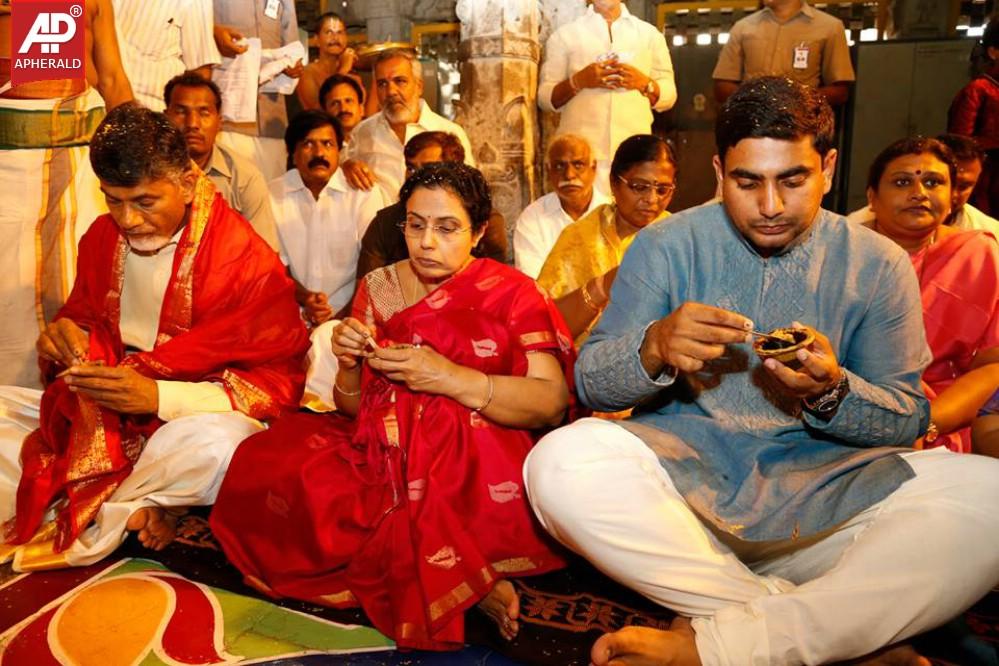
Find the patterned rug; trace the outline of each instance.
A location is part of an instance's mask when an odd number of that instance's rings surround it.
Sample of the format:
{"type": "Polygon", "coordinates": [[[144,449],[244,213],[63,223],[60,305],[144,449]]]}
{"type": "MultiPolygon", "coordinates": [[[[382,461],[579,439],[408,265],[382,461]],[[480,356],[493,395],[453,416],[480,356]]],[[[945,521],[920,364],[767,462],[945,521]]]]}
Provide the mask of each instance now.
{"type": "MultiPolygon", "coordinates": [[[[177,541],[160,553],[152,553],[130,538],[114,556],[122,558],[87,568],[18,576],[0,567],[0,664],[54,665],[60,661],[42,659],[65,653],[64,642],[91,658],[76,663],[161,665],[250,662],[277,664],[486,664],[490,666],[521,664],[560,665],[589,664],[589,648],[602,633],[630,625],[667,627],[673,614],[607,579],[583,561],[574,559],[566,570],[514,582],[521,596],[522,628],[515,641],[503,642],[482,613],[468,613],[467,640],[476,647],[449,655],[384,652],[392,644],[372,629],[361,610],[336,610],[288,600],[271,601],[243,584],[239,572],[227,562],[214,540],[203,514],[183,517],[177,541]],[[139,622],[128,612],[106,613],[141,592],[146,595],[139,622]],[[105,613],[101,621],[67,622],[66,598],[86,618],[98,609],[105,613]],[[114,654],[124,659],[107,659],[109,648],[98,640],[113,635],[114,654]],[[126,640],[117,629],[123,622],[134,629],[126,640]],[[30,594],[23,593],[29,583],[34,587],[30,594]],[[81,600],[80,589],[91,591],[81,600]]],[[[919,638],[915,646],[940,666],[999,666],[999,592],[991,593],[955,622],[919,638]]]]}

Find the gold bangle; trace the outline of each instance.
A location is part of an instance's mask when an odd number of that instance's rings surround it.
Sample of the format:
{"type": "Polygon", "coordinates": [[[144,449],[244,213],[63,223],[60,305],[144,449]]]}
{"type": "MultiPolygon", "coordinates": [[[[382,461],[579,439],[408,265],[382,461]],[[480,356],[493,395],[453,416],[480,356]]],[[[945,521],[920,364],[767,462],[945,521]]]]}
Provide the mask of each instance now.
{"type": "Polygon", "coordinates": [[[352,397],[357,396],[361,394],[361,390],[360,386],[356,391],[351,392],[346,390],[341,387],[334,381],[334,386],[333,384],[334,391],[340,392],[342,396],[352,397]]]}
{"type": "Polygon", "coordinates": [[[493,399],[494,395],[494,384],[491,375],[484,373],[487,379],[488,387],[488,394],[486,400],[480,407],[472,408],[472,411],[480,413],[489,406],[493,399]]]}
{"type": "Polygon", "coordinates": [[[581,288],[581,293],[584,304],[592,310],[597,313],[601,312],[602,308],[597,306],[589,292],[587,287],[588,283],[584,283],[584,284],[581,288]]]}
{"type": "Polygon", "coordinates": [[[571,74],[568,80],[570,87],[574,95],[579,93],[579,89],[575,83],[574,78],[575,74],[571,74]]]}

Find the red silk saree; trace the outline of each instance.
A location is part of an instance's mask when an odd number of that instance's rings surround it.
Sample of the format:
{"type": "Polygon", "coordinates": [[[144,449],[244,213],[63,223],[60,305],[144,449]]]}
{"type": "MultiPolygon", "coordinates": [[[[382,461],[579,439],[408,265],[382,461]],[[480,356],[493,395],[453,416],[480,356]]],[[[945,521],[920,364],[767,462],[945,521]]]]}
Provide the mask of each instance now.
{"type": "MultiPolygon", "coordinates": [[[[361,605],[375,626],[405,648],[459,649],[464,637],[463,611],[483,598],[501,577],[542,573],[564,564],[531,514],[522,483],[522,465],[538,433],[500,426],[449,398],[410,391],[366,367],[363,372],[361,409],[354,421],[338,415],[299,414],[281,419],[269,430],[245,440],[236,452],[212,514],[212,529],[230,559],[240,568],[249,583],[270,594],[336,606],[361,605]]],[[[558,358],[571,386],[573,351],[571,338],[551,300],[528,278],[515,269],[481,258],[419,302],[406,308],[392,266],[373,272],[360,284],[353,315],[376,326],[379,344],[404,343],[429,345],[453,361],[493,375],[525,375],[528,352],[549,352],[558,358]]]]}

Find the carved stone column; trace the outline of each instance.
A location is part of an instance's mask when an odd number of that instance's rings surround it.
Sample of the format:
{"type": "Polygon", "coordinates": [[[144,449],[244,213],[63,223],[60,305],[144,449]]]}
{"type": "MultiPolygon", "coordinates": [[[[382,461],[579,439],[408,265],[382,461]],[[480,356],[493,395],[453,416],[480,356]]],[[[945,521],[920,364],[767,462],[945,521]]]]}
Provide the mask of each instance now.
{"type": "Polygon", "coordinates": [[[539,10],[536,0],[458,0],[456,10],[461,23],[460,66],[460,101],[456,103],[456,120],[465,128],[471,142],[477,163],[491,186],[494,206],[505,217],[512,255],[512,236],[514,223],[522,210],[540,194],[540,183],[535,166],[539,138],[536,100],[540,46],[538,42],[539,10]]]}
{"type": "Polygon", "coordinates": [[[361,6],[353,8],[366,22],[367,41],[371,43],[386,41],[407,41],[409,37],[410,22],[405,9],[410,3],[397,0],[367,0],[363,3],[350,3],[361,6]]]}

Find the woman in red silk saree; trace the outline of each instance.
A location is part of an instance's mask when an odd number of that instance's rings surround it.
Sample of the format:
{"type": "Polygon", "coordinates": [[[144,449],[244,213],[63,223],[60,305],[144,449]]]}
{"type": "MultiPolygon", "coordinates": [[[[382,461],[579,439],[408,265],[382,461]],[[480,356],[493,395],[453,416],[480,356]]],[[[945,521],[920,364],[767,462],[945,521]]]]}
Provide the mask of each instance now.
{"type": "MultiPolygon", "coordinates": [[[[482,600],[502,578],[543,573],[564,565],[528,507],[522,480],[522,465],[538,434],[527,429],[504,427],[449,397],[411,390],[365,364],[362,372],[360,405],[356,418],[302,413],[279,420],[272,428],[243,442],[233,458],[211,517],[212,528],[227,555],[252,585],[270,594],[336,606],[361,605],[376,628],[395,639],[401,648],[456,649],[464,645],[463,611],[482,600]]],[[[571,338],[554,304],[531,279],[512,268],[487,259],[476,259],[419,301],[407,306],[402,279],[403,262],[374,271],[363,280],[354,302],[353,317],[372,328],[380,347],[402,344],[427,346],[452,362],[497,377],[524,377],[531,353],[552,354],[571,382],[574,353],[571,338]]]]}

